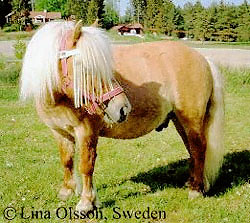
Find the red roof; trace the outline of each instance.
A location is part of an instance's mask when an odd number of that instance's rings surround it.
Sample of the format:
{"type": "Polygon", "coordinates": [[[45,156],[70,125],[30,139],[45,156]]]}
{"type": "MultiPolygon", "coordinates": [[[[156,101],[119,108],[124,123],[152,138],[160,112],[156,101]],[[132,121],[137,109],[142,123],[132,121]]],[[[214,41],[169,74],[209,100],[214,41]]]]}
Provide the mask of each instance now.
{"type": "Polygon", "coordinates": [[[135,23],[133,24],[128,24],[127,27],[133,29],[143,29],[143,26],[139,23],[135,23]]]}
{"type": "Polygon", "coordinates": [[[36,11],[30,11],[30,15],[29,16],[30,18],[34,18],[38,16],[42,16],[49,19],[60,19],[61,17],[61,12],[52,12],[36,11]]]}

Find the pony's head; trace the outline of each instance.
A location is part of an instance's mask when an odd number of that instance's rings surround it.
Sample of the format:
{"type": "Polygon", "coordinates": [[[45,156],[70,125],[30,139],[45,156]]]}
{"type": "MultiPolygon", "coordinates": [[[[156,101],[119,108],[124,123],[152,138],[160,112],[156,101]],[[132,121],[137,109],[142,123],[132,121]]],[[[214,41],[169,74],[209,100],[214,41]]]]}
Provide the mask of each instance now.
{"type": "Polygon", "coordinates": [[[105,122],[112,124],[113,123],[119,123],[125,121],[128,115],[131,110],[131,106],[122,88],[113,76],[112,51],[108,39],[101,30],[94,27],[82,27],[81,22],[78,22],[73,29],[63,30],[59,52],[59,71],[61,78],[61,82],[62,90],[74,100],[74,104],[76,108],[82,108],[87,110],[89,114],[103,114],[105,122]]]}

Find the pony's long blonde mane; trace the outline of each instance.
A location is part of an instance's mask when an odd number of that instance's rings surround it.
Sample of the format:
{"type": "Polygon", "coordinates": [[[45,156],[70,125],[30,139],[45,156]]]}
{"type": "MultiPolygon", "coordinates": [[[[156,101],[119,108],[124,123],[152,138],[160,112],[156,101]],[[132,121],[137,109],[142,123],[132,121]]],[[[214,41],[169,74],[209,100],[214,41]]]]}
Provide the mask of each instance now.
{"type": "MultiPolygon", "coordinates": [[[[73,30],[74,26],[74,22],[52,22],[47,24],[37,31],[30,42],[27,48],[23,63],[20,94],[21,99],[24,100],[33,97],[41,103],[45,102],[49,96],[50,101],[54,103],[54,92],[61,92],[60,85],[60,77],[58,68],[60,47],[63,36],[69,30],[73,30]]],[[[74,102],[76,107],[79,107],[89,102],[89,96],[100,98],[103,92],[113,89],[112,82],[113,75],[112,72],[112,55],[110,43],[104,32],[99,29],[92,27],[82,27],[82,33],[80,38],[77,43],[76,47],[80,54],[75,55],[73,60],[74,76],[73,78],[74,82],[74,102]]]]}

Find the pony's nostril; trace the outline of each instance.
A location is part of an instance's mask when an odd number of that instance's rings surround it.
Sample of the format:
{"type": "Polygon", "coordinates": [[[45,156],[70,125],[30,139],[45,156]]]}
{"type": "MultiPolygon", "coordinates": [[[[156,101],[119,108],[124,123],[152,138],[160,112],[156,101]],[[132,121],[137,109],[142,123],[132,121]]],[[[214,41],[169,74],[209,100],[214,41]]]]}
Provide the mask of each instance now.
{"type": "Polygon", "coordinates": [[[123,106],[120,110],[120,113],[123,117],[125,114],[123,106]]]}
{"type": "Polygon", "coordinates": [[[120,119],[118,121],[119,123],[125,121],[126,119],[126,115],[124,111],[124,110],[123,106],[120,110],[120,119]]]}

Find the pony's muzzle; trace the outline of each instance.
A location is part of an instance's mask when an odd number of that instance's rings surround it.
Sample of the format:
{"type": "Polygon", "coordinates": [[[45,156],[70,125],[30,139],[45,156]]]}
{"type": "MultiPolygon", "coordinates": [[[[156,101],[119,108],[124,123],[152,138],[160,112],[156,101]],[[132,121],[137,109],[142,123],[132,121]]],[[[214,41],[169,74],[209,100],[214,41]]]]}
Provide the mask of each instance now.
{"type": "Polygon", "coordinates": [[[126,96],[124,93],[122,93],[113,98],[109,101],[108,105],[104,111],[105,112],[104,119],[107,123],[119,123],[124,122],[127,118],[131,110],[131,105],[126,96]]]}

